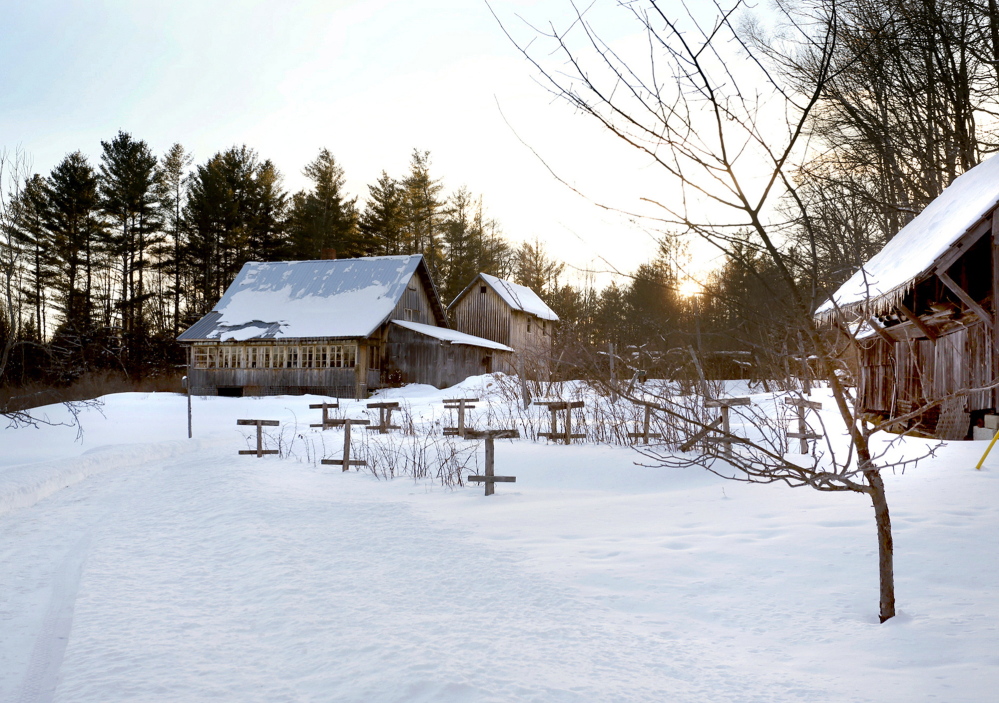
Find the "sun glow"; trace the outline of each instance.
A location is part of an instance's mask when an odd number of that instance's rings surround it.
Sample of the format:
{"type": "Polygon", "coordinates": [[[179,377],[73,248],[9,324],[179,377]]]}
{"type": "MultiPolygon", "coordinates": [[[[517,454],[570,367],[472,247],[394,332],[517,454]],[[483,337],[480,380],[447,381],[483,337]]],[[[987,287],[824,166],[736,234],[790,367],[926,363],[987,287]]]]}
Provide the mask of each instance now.
{"type": "Polygon", "coordinates": [[[703,292],[703,286],[696,280],[688,278],[680,282],[678,286],[678,291],[680,295],[686,298],[690,298],[703,292]]]}

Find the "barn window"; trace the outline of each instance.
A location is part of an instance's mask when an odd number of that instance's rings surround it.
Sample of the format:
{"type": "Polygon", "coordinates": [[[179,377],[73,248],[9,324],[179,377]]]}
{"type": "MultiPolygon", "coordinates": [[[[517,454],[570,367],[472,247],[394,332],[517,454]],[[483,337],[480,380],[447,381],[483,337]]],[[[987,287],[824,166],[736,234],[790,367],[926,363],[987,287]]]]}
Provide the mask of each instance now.
{"type": "Polygon", "coordinates": [[[487,287],[485,285],[481,285],[479,289],[480,294],[485,294],[486,292],[487,287]]]}
{"type": "Polygon", "coordinates": [[[530,316],[528,316],[527,319],[527,333],[531,333],[532,331],[532,321],[530,316]]]}

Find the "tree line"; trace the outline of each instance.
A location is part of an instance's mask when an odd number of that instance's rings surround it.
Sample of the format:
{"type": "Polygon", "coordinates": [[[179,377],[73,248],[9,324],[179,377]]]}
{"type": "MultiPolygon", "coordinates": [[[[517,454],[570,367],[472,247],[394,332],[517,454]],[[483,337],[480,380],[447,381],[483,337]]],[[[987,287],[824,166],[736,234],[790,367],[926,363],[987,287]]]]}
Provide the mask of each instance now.
{"type": "Polygon", "coordinates": [[[102,152],[96,163],[79,151],[67,155],[47,176],[30,172],[24,152],[6,153],[0,159],[0,268],[4,293],[0,305],[0,385],[70,382],[89,370],[115,369],[135,377],[166,371],[183,362],[174,337],[210,310],[247,260],[294,260],[422,253],[447,304],[479,271],[514,279],[547,295],[557,289],[563,265],[551,258],[539,240],[514,246],[478,197],[465,186],[445,194],[443,181],[432,173],[430,153],[413,150],[407,173],[397,179],[383,170],[362,203],[347,193],[344,169],[326,148],[302,170],[310,184],[290,195],[275,164],[244,144],[219,152],[198,166],[180,143],[157,157],[147,143],[121,131],[113,139],[101,142],[102,152]]]}

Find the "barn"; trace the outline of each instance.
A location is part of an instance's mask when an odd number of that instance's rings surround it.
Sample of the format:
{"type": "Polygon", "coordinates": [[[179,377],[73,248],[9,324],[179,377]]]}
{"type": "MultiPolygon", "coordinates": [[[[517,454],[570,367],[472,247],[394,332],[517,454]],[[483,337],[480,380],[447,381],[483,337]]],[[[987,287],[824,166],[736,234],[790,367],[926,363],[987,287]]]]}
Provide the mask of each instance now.
{"type": "Polygon", "coordinates": [[[530,288],[484,273],[479,273],[448,307],[456,329],[462,332],[494,341],[513,348],[529,372],[545,373],[550,365],[554,325],[560,320],[555,312],[530,288]]]}
{"type": "Polygon", "coordinates": [[[267,395],[312,393],[338,397],[363,398],[382,385],[414,382],[446,387],[473,375],[491,371],[497,361],[513,354],[510,346],[449,329],[444,309],[422,255],[284,262],[247,262],[212,311],[179,336],[178,341],[187,346],[191,393],[203,395],[267,395]]]}
{"type": "Polygon", "coordinates": [[[999,378],[999,327],[996,323],[999,292],[999,159],[994,156],[959,177],[817,310],[817,316],[844,329],[863,330],[857,337],[859,362],[858,401],[862,411],[886,418],[900,417],[934,401],[946,400],[907,424],[944,439],[962,439],[999,405],[999,389],[990,388],[999,378]],[[954,392],[981,389],[954,397],[954,392]]]}

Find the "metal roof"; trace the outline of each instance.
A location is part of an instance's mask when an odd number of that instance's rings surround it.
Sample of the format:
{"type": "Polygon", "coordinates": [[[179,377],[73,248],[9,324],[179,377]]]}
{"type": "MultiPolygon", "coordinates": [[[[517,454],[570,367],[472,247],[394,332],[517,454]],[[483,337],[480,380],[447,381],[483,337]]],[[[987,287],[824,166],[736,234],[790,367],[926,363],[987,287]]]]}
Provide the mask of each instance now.
{"type": "Polygon", "coordinates": [[[212,311],[179,336],[178,341],[272,339],[331,337],[368,337],[389,318],[416,273],[422,279],[440,321],[446,325],[442,307],[421,255],[285,262],[247,262],[212,311]]]}
{"type": "Polygon", "coordinates": [[[392,324],[399,326],[424,335],[432,337],[451,344],[467,345],[509,352],[516,352],[511,347],[491,340],[445,328],[414,322],[399,320],[392,320],[392,324]]]}
{"type": "Polygon", "coordinates": [[[466,288],[461,291],[450,305],[449,309],[453,308],[458,302],[475,284],[480,279],[491,287],[501,298],[505,303],[513,309],[534,315],[540,319],[555,321],[559,321],[557,314],[530,288],[484,273],[479,273],[466,288]]]}

